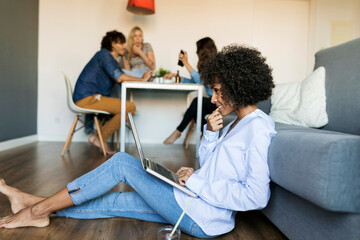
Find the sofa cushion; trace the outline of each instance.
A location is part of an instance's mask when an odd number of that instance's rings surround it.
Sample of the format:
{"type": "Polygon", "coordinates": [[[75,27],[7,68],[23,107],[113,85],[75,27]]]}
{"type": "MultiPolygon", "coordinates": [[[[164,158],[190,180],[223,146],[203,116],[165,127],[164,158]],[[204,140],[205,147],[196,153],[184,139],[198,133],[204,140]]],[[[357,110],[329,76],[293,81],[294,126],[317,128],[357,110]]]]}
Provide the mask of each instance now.
{"type": "Polygon", "coordinates": [[[329,122],[323,129],[328,130],[353,134],[360,135],[360,122],[359,118],[360,114],[360,63],[359,59],[360,53],[360,38],[359,38],[340,45],[322,50],[316,53],[314,70],[321,66],[324,66],[326,70],[326,78],[325,82],[326,92],[326,110],[329,122]]]}
{"type": "Polygon", "coordinates": [[[286,125],[284,124],[276,124],[276,129],[278,133],[273,139],[269,149],[269,163],[270,173],[272,181],[299,196],[327,210],[349,212],[360,212],[360,136],[316,129],[286,125]]]}
{"type": "Polygon", "coordinates": [[[326,112],[325,81],[325,67],[319,67],[301,82],[276,84],[271,97],[271,102],[272,104],[269,116],[271,117],[273,121],[280,123],[308,127],[320,128],[328,123],[328,118],[326,112]]]}

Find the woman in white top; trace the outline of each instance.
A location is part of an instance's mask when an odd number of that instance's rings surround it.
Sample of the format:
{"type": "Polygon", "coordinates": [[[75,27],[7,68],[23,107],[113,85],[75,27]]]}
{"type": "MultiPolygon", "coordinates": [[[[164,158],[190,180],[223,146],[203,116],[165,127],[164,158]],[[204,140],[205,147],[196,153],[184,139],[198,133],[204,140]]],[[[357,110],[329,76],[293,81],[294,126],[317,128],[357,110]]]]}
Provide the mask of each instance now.
{"type": "MultiPolygon", "coordinates": [[[[256,49],[234,45],[225,48],[206,64],[202,73],[205,83],[210,85],[213,92],[212,101],[218,108],[210,115],[204,128],[204,136],[199,152],[200,169],[195,171],[188,167],[182,167],[176,172],[180,183],[198,195],[191,203],[179,226],[183,232],[201,238],[211,238],[231,231],[235,225],[235,215],[237,211],[244,211],[265,208],[270,196],[270,179],[267,158],[268,150],[272,137],[276,134],[273,121],[263,112],[256,107],[257,103],[270,97],[274,85],[272,81],[271,68],[265,63],[265,59],[256,49]],[[238,117],[222,130],[221,136],[219,131],[223,126],[222,117],[234,112],[238,117]]],[[[24,193],[7,185],[0,178],[0,191],[9,198],[14,215],[0,219],[0,228],[14,228],[28,226],[46,227],[50,224],[49,214],[56,211],[57,216],[86,219],[93,218],[127,217],[156,222],[175,224],[190,197],[144,171],[139,160],[125,153],[118,153],[97,168],[67,184],[67,186],[49,198],[40,197],[24,193]],[[107,192],[120,182],[127,182],[136,192],[107,192]]]]}

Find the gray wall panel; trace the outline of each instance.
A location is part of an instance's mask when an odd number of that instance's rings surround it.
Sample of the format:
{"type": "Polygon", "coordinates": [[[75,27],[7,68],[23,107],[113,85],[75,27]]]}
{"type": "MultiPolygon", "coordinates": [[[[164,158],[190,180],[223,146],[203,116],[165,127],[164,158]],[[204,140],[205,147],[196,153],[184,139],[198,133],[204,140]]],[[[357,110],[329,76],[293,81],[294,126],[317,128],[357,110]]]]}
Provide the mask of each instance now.
{"type": "Polygon", "coordinates": [[[39,0],[1,0],[0,3],[0,142],[13,139],[32,135],[37,133],[37,101],[38,35],[39,0]]]}

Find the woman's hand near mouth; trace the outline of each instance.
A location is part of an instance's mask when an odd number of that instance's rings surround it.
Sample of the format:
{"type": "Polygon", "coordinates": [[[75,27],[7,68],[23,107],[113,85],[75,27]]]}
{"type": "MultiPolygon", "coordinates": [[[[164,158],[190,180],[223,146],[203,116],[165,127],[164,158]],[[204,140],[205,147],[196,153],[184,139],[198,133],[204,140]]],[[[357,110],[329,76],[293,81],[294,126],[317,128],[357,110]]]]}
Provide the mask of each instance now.
{"type": "Polygon", "coordinates": [[[219,106],[213,113],[211,113],[207,119],[207,130],[215,132],[222,128],[223,126],[223,118],[219,111],[219,109],[223,106],[219,106]]]}

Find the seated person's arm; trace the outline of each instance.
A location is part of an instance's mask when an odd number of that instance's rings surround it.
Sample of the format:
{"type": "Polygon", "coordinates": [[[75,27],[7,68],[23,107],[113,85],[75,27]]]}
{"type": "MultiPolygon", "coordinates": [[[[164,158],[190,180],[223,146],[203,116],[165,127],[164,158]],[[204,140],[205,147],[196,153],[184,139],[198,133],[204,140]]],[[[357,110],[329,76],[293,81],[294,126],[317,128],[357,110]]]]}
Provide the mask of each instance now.
{"type": "MultiPolygon", "coordinates": [[[[181,60],[184,64],[185,68],[186,67],[190,74],[191,79],[187,78],[181,77],[181,82],[184,83],[196,83],[200,84],[200,74],[195,70],[192,67],[188,62],[187,52],[183,50],[181,50],[185,53],[180,53],[179,56],[179,60],[181,60]]],[[[164,79],[169,79],[176,76],[176,74],[174,73],[169,73],[164,76],[164,79]]]]}
{"type": "Polygon", "coordinates": [[[219,135],[219,131],[215,131],[215,132],[206,130],[207,126],[207,124],[206,123],[203,127],[203,137],[198,151],[199,153],[199,163],[200,167],[205,163],[208,158],[208,157],[212,152],[216,146],[219,135]]]}
{"type": "Polygon", "coordinates": [[[149,71],[143,74],[142,78],[133,77],[128,75],[124,73],[123,72],[119,65],[117,61],[115,61],[111,54],[103,54],[103,58],[100,62],[102,69],[109,75],[110,75],[113,80],[119,83],[126,81],[147,81],[150,77],[152,75],[152,71],[149,71]]]}
{"type": "Polygon", "coordinates": [[[155,68],[155,61],[154,52],[152,51],[148,52],[147,56],[140,48],[135,45],[134,44],[133,49],[134,53],[142,58],[146,65],[152,70],[156,69],[155,68]]]}
{"type": "MultiPolygon", "coordinates": [[[[193,78],[188,79],[190,78],[181,77],[181,83],[198,83],[194,81],[193,78]]],[[[171,79],[172,77],[176,77],[176,74],[174,73],[169,73],[164,75],[164,79],[171,79]]],[[[196,72],[195,70],[192,71],[196,72]]]]}
{"type": "Polygon", "coordinates": [[[139,78],[133,77],[124,73],[118,78],[117,82],[119,83],[127,81],[147,81],[150,77],[152,75],[152,71],[147,71],[149,72],[144,73],[142,77],[143,78],[139,78]]]}
{"type": "Polygon", "coordinates": [[[150,52],[148,52],[147,56],[149,60],[147,61],[144,60],[147,65],[148,65],[151,70],[154,70],[155,68],[155,59],[154,52],[152,51],[150,52]]]}
{"type": "Polygon", "coordinates": [[[174,73],[168,73],[164,75],[164,79],[169,79],[176,76],[176,74],[174,73]]]}
{"type": "Polygon", "coordinates": [[[130,70],[130,66],[129,62],[125,56],[121,56],[122,62],[123,64],[122,68],[128,70],[130,70]]]}
{"type": "Polygon", "coordinates": [[[200,79],[200,75],[197,71],[193,69],[190,73],[191,80],[195,83],[199,84],[201,83],[200,79]]]}
{"type": "Polygon", "coordinates": [[[179,60],[181,60],[188,71],[190,74],[193,70],[193,69],[191,65],[189,64],[188,59],[188,55],[186,51],[182,50],[184,53],[182,54],[181,52],[179,55],[179,60]]]}
{"type": "Polygon", "coordinates": [[[192,67],[189,63],[188,61],[188,57],[187,52],[183,50],[184,53],[182,54],[181,52],[179,55],[179,60],[181,60],[186,68],[190,74],[191,79],[183,78],[181,80],[182,83],[196,83],[200,84],[200,74],[195,70],[192,67]]]}
{"type": "MultiPolygon", "coordinates": [[[[200,84],[200,76],[198,72],[194,70],[193,69],[190,75],[191,78],[189,78],[181,77],[181,83],[195,83],[200,84]]],[[[176,77],[176,74],[175,75],[176,77]]]]}
{"type": "Polygon", "coordinates": [[[211,183],[201,176],[193,174],[187,179],[186,186],[191,190],[198,195],[205,201],[212,205],[217,207],[239,211],[251,210],[264,208],[267,204],[270,193],[269,185],[270,181],[267,159],[268,146],[272,138],[263,133],[256,136],[256,144],[252,143],[246,154],[246,159],[243,159],[238,153],[240,152],[232,152],[234,148],[222,151],[222,155],[217,157],[229,157],[233,159],[234,163],[233,167],[235,167],[237,172],[245,172],[247,175],[240,180],[237,175],[234,178],[220,179],[211,183]]]}

